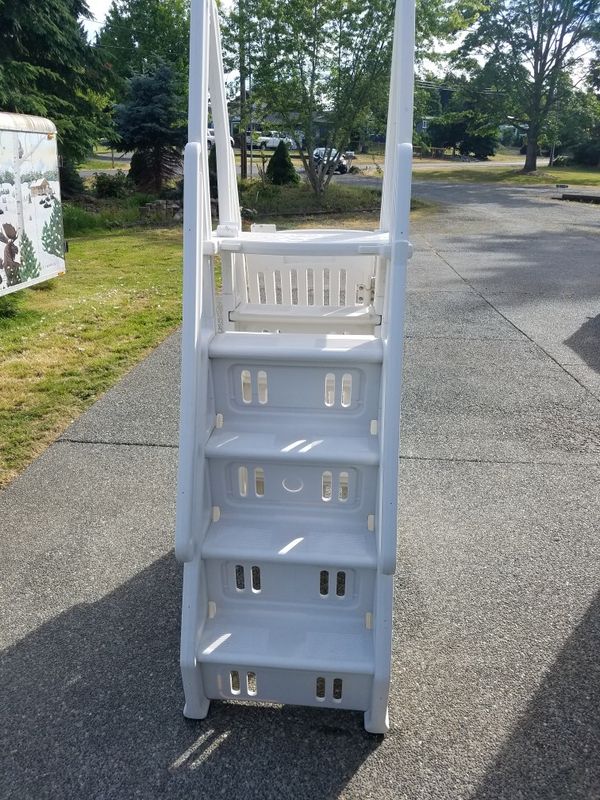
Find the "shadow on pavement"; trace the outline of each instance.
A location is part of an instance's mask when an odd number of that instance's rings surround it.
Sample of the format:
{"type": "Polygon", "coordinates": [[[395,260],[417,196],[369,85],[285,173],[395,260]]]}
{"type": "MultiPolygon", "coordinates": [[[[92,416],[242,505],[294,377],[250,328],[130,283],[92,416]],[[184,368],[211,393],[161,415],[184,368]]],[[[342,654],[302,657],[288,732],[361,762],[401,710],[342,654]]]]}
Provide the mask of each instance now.
{"type": "Polygon", "coordinates": [[[362,714],[287,707],[261,707],[213,703],[207,721],[188,721],[182,715],[183,700],[178,667],[180,592],[180,567],[169,554],[96,603],[76,606],[44,625],[3,653],[0,660],[2,769],[0,773],[0,797],[7,798],[78,798],[214,798],[336,798],[365,758],[379,745],[379,739],[362,732],[362,714]]]}
{"type": "Polygon", "coordinates": [[[504,746],[496,762],[472,796],[471,800],[594,800],[600,797],[600,637],[600,593],[590,606],[581,622],[567,641],[558,658],[546,675],[520,724],[504,746]]]}
{"type": "Polygon", "coordinates": [[[600,313],[595,317],[589,317],[587,321],[563,343],[570,347],[588,366],[600,373],[600,313]]]}

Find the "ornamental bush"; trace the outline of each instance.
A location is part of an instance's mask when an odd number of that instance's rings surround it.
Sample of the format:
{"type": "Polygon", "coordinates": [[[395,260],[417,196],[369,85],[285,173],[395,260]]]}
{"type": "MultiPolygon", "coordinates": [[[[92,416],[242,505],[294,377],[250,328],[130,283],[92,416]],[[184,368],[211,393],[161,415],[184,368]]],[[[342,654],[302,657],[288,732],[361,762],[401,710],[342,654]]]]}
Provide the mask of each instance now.
{"type": "Polygon", "coordinates": [[[266,172],[266,176],[269,181],[276,185],[296,184],[299,183],[299,176],[294,167],[291,160],[288,149],[284,141],[280,140],[279,144],[276,149],[267,166],[266,172]]]}

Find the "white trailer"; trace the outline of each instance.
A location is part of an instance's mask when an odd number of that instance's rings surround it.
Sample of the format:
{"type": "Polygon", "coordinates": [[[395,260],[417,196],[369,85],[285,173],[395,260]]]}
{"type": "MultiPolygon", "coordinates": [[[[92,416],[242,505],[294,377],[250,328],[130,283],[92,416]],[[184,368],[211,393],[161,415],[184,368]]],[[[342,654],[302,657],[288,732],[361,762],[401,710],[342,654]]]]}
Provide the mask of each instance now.
{"type": "Polygon", "coordinates": [[[57,156],[56,126],[48,119],[17,114],[0,113],[0,296],[40,283],[65,272],[64,250],[65,250],[57,156]]]}
{"type": "Polygon", "coordinates": [[[368,732],[387,732],[391,653],[393,578],[396,566],[397,490],[405,277],[410,248],[408,240],[412,146],[414,0],[397,0],[380,230],[296,230],[279,232],[271,225],[254,225],[250,232],[242,231],[233,152],[230,146],[217,8],[214,0],[191,0],[190,123],[185,158],[184,235],[184,314],[176,553],[184,565],[181,659],[186,717],[205,718],[211,699],[263,701],[362,711],[368,732]],[[207,153],[207,113],[209,90],[217,146],[219,225],[211,230],[207,153]],[[214,257],[221,259],[222,290],[215,293],[214,257]]]}

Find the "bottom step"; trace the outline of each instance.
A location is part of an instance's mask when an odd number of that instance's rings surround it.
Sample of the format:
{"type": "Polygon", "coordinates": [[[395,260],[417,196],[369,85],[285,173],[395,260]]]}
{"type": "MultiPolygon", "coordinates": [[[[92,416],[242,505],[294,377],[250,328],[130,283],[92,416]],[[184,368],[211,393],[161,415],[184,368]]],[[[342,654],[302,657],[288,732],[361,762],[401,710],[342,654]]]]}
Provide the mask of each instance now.
{"type": "Polygon", "coordinates": [[[234,609],[218,612],[215,618],[207,620],[196,650],[197,661],[203,663],[247,664],[296,670],[340,671],[372,675],[374,670],[374,661],[372,631],[365,628],[365,618],[356,616],[347,618],[325,612],[315,613],[312,608],[303,613],[296,611],[283,614],[275,610],[245,611],[234,609]]]}
{"type": "Polygon", "coordinates": [[[210,699],[255,701],[365,711],[369,708],[372,677],[368,675],[339,672],[332,672],[261,667],[244,664],[232,664],[204,663],[201,667],[205,694],[210,699]]]}

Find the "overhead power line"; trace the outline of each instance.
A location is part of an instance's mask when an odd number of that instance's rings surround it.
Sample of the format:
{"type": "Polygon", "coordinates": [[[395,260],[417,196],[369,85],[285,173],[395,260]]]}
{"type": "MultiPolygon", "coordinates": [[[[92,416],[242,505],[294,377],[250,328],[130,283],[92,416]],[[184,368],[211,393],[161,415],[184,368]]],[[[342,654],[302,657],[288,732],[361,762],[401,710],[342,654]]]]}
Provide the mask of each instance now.
{"type": "Polygon", "coordinates": [[[466,89],[470,92],[485,95],[492,96],[500,94],[506,94],[506,91],[494,89],[492,86],[481,90],[468,87],[453,87],[443,84],[436,83],[433,81],[428,81],[423,79],[415,78],[415,84],[421,88],[440,90],[455,92],[466,89]]]}

